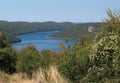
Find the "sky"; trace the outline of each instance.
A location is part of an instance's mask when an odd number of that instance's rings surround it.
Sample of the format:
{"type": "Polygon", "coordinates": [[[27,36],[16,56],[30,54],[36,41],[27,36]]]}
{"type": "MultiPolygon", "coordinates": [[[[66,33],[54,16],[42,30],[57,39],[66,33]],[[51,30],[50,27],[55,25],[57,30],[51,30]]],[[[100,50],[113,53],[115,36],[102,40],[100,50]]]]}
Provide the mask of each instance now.
{"type": "Polygon", "coordinates": [[[116,10],[120,9],[120,0],[0,0],[0,20],[13,21],[24,21],[35,22],[52,21],[61,22],[65,21],[76,22],[101,22],[103,18],[105,18],[107,16],[106,11],[108,8],[112,10],[116,10]]]}

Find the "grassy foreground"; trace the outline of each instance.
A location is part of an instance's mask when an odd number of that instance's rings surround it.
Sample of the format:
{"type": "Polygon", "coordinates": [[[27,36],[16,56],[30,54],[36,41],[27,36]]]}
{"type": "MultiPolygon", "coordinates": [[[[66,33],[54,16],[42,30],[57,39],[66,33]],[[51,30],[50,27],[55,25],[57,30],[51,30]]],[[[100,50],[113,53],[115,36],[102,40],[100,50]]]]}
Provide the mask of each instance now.
{"type": "Polygon", "coordinates": [[[60,75],[56,67],[54,66],[49,66],[51,67],[47,70],[46,71],[41,68],[39,68],[39,70],[37,72],[33,73],[33,77],[30,79],[26,74],[22,73],[17,73],[10,75],[6,74],[2,72],[0,72],[0,83],[70,83],[70,81],[69,81],[65,78],[60,75]]]}

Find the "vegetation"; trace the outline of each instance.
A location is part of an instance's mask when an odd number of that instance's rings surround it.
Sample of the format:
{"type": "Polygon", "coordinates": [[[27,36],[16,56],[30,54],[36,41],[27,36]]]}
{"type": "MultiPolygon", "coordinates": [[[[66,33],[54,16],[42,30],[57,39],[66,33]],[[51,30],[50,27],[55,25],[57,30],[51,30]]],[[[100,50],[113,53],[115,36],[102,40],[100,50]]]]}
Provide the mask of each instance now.
{"type": "Polygon", "coordinates": [[[14,35],[8,32],[4,31],[1,32],[5,35],[6,39],[8,39],[10,43],[11,41],[12,43],[15,42],[20,42],[21,40],[21,39],[14,35]]]}
{"type": "Polygon", "coordinates": [[[23,72],[24,73],[25,71],[30,78],[32,76],[32,72],[33,72],[37,69],[38,69],[40,65],[39,60],[40,62],[40,56],[38,51],[32,46],[27,46],[27,47],[21,50],[17,57],[17,69],[19,72],[23,72]]]}
{"type": "Polygon", "coordinates": [[[88,62],[89,63],[88,53],[90,52],[86,52],[89,50],[86,49],[82,49],[78,51],[78,50],[79,49],[75,50],[74,51],[67,54],[61,61],[58,65],[58,67],[59,71],[63,74],[62,75],[69,79],[74,83],[79,83],[79,80],[83,78],[86,74],[86,72],[89,66],[88,62]]]}
{"type": "Polygon", "coordinates": [[[92,52],[90,56],[89,54],[90,59],[92,63],[92,65],[89,69],[88,71],[88,75],[89,81],[95,81],[93,82],[98,81],[103,82],[107,80],[115,82],[120,82],[120,67],[119,69],[120,63],[120,32],[119,34],[120,28],[119,24],[120,22],[120,13],[114,12],[116,13],[112,13],[110,10],[107,12],[109,16],[109,20],[106,20],[106,22],[104,26],[103,25],[104,29],[100,32],[101,33],[97,35],[92,46],[92,50],[91,50],[92,52]],[[95,75],[97,76],[94,76],[95,75]]]}
{"type": "Polygon", "coordinates": [[[51,66],[48,70],[43,70],[45,69],[40,68],[37,72],[33,73],[33,77],[31,79],[27,77],[27,75],[23,73],[16,73],[12,75],[5,74],[4,72],[0,72],[0,82],[3,83],[70,83],[72,82],[68,81],[69,80],[60,75],[60,73],[59,73],[57,68],[55,66],[51,66]]]}
{"type": "Polygon", "coordinates": [[[12,55],[12,49],[10,47],[9,43],[3,34],[0,32],[0,70],[4,71],[8,73],[13,73],[15,70],[15,60],[16,62],[14,55],[13,53],[12,55]]]}
{"type": "Polygon", "coordinates": [[[103,23],[81,23],[79,24],[78,24],[71,26],[67,28],[62,31],[59,32],[49,36],[51,37],[55,37],[68,38],[73,38],[78,39],[84,35],[87,34],[91,35],[89,34],[94,35],[98,32],[100,32],[101,28],[101,25],[102,27],[103,23]],[[93,32],[89,32],[88,29],[90,27],[94,27],[94,31],[93,32]]]}
{"type": "Polygon", "coordinates": [[[10,81],[10,75],[9,75],[2,71],[0,71],[0,82],[3,83],[9,83],[10,81]]]}
{"type": "Polygon", "coordinates": [[[73,25],[73,23],[67,22],[58,23],[54,22],[14,22],[0,21],[0,31],[4,31],[5,36],[7,37],[10,42],[14,42],[19,41],[21,40],[15,36],[18,34],[23,34],[32,32],[36,32],[46,30],[60,29],[64,29],[66,27],[73,25]]]}
{"type": "Polygon", "coordinates": [[[29,45],[21,50],[22,51],[16,51],[12,49],[11,48],[8,41],[2,33],[0,33],[0,82],[14,83],[16,79],[20,83],[26,82],[33,83],[33,82],[42,83],[89,83],[120,83],[120,12],[111,12],[109,9],[107,12],[109,17],[106,21],[105,19],[104,26],[103,24],[102,29],[99,34],[98,32],[94,37],[90,35],[85,35],[81,37],[80,42],[76,43],[73,47],[67,46],[62,45],[64,44],[60,44],[60,46],[62,50],[61,52],[57,52],[48,50],[44,50],[40,52],[33,46],[29,45]]]}

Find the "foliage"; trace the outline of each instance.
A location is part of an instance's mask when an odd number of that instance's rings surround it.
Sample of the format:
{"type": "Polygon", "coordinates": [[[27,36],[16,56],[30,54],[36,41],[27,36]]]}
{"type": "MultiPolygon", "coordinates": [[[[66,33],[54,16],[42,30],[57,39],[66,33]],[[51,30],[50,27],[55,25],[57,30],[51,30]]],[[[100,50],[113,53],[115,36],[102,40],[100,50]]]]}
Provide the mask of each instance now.
{"type": "Polygon", "coordinates": [[[72,51],[67,51],[69,52],[64,51],[66,55],[64,55],[64,56],[58,65],[58,68],[59,70],[62,74],[63,75],[70,80],[75,83],[78,83],[80,79],[82,79],[86,74],[87,68],[88,70],[89,64],[88,65],[89,61],[89,60],[88,56],[89,52],[88,48],[82,48],[76,49],[76,46],[77,48],[79,44],[77,45],[76,45],[72,51]]]}
{"type": "Polygon", "coordinates": [[[16,64],[17,71],[25,73],[28,73],[26,74],[30,77],[32,77],[32,73],[37,70],[40,66],[39,60],[40,62],[40,57],[39,53],[34,46],[28,45],[27,47],[22,49],[19,53],[17,57],[17,66],[16,64]]]}
{"type": "Polygon", "coordinates": [[[10,33],[6,31],[2,31],[2,32],[5,36],[8,41],[13,43],[14,42],[20,42],[21,40],[21,39],[11,33],[10,33]]]}
{"type": "Polygon", "coordinates": [[[89,68],[87,77],[89,81],[96,82],[96,81],[99,82],[103,82],[107,79],[112,81],[113,82],[118,82],[118,79],[120,82],[119,78],[120,80],[120,33],[119,35],[120,28],[119,23],[120,25],[120,13],[119,16],[117,14],[119,13],[113,13],[110,11],[108,11],[108,14],[110,18],[111,19],[107,20],[104,26],[104,30],[99,34],[96,37],[93,44],[92,45],[92,54],[89,56],[92,64],[93,65],[89,68]]]}
{"type": "Polygon", "coordinates": [[[45,50],[41,51],[41,54],[44,59],[43,61],[40,61],[46,63],[46,67],[48,67],[50,65],[56,65],[59,61],[60,57],[59,53],[56,52],[51,50],[45,50]]]}
{"type": "Polygon", "coordinates": [[[18,53],[17,59],[18,57],[17,61],[17,65],[16,66],[18,71],[24,72],[27,73],[28,76],[31,77],[33,72],[34,72],[40,67],[44,69],[50,68],[49,67],[49,65],[54,64],[55,64],[55,63],[57,60],[57,55],[56,57],[57,54],[53,51],[46,51],[48,50],[44,51],[46,50],[40,52],[32,45],[28,45],[28,46],[24,48],[19,52],[18,53]]]}
{"type": "Polygon", "coordinates": [[[0,48],[5,48],[10,46],[9,42],[8,41],[2,32],[0,32],[0,48]]]}
{"type": "Polygon", "coordinates": [[[9,43],[4,35],[0,32],[0,70],[4,71],[8,73],[12,73],[15,72],[15,64],[16,60],[14,56],[12,54],[12,49],[10,47],[9,43]]]}

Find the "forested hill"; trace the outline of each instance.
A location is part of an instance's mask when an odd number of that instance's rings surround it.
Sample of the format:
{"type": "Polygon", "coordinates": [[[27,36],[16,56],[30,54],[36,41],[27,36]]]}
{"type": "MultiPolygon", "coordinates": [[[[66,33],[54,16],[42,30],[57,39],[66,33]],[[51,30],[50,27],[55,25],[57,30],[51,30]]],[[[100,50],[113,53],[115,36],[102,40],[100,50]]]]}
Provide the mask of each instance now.
{"type": "Polygon", "coordinates": [[[71,26],[67,28],[62,31],[59,32],[49,36],[51,37],[55,37],[68,38],[73,38],[78,39],[82,36],[86,34],[94,34],[100,31],[101,29],[101,25],[102,27],[103,23],[99,22],[94,23],[96,22],[92,23],[82,23],[71,26]]]}
{"type": "Polygon", "coordinates": [[[44,30],[60,29],[63,29],[65,27],[73,25],[74,24],[69,22],[65,22],[59,23],[50,21],[48,22],[14,22],[0,21],[0,30],[7,31],[13,34],[22,34],[26,33],[39,31],[44,30]]]}
{"type": "Polygon", "coordinates": [[[73,25],[73,23],[67,22],[63,22],[59,23],[50,21],[48,22],[21,22],[23,21],[19,22],[12,22],[4,21],[0,21],[0,31],[3,31],[7,37],[11,42],[17,41],[21,41],[19,39],[14,36],[18,34],[23,34],[27,33],[40,31],[47,30],[60,29],[64,29],[66,27],[73,25]]]}

